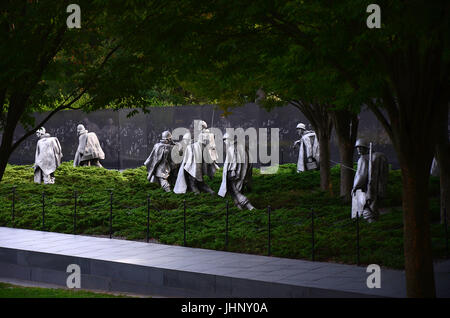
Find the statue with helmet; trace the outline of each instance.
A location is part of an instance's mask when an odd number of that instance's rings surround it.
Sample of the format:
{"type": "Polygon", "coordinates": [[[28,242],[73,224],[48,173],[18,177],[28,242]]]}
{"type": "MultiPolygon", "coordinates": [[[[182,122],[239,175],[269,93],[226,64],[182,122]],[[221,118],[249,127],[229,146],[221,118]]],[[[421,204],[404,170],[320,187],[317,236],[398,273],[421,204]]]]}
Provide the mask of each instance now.
{"type": "Polygon", "coordinates": [[[222,136],[226,147],[226,156],[223,168],[222,181],[218,194],[220,196],[225,197],[226,193],[230,193],[235,205],[241,210],[245,208],[252,211],[254,208],[247,197],[241,193],[245,186],[249,188],[252,176],[252,164],[249,155],[248,147],[239,143],[234,140],[234,135],[226,133],[222,136]]]}
{"type": "Polygon", "coordinates": [[[172,151],[172,158],[178,165],[182,162],[183,155],[188,145],[191,144],[191,136],[190,132],[188,132],[183,135],[181,141],[175,143],[175,145],[172,151]]]}
{"type": "Polygon", "coordinates": [[[161,141],[155,144],[149,156],[144,163],[147,169],[148,174],[146,179],[150,182],[159,184],[164,191],[169,192],[171,191],[171,188],[174,183],[174,176],[176,176],[177,165],[172,161],[171,156],[172,150],[175,144],[172,140],[172,134],[168,131],[163,131],[161,141]]]}
{"type": "Polygon", "coordinates": [[[46,133],[45,127],[42,127],[36,131],[36,135],[39,139],[37,143],[35,155],[35,162],[33,166],[34,170],[34,183],[54,184],[55,180],[54,173],[61,163],[61,160],[63,156],[61,146],[59,140],[55,137],[51,137],[49,133],[46,133]]]}
{"type": "Polygon", "coordinates": [[[305,124],[300,123],[295,127],[300,137],[300,139],[294,142],[294,147],[298,145],[299,147],[299,153],[297,165],[297,172],[301,172],[311,170],[318,170],[320,161],[320,151],[319,142],[315,132],[313,131],[307,131],[305,124]]]}
{"type": "Polygon", "coordinates": [[[190,143],[185,149],[178,173],[176,182],[174,188],[174,192],[178,194],[188,192],[186,191],[191,191],[198,195],[201,192],[206,192],[212,194],[216,193],[205,183],[204,175],[208,175],[212,179],[216,170],[219,168],[215,161],[211,158],[211,153],[207,147],[211,139],[209,134],[201,131],[198,135],[197,139],[194,143],[190,143]]]}
{"type": "Polygon", "coordinates": [[[81,166],[95,166],[102,167],[102,166],[99,160],[105,159],[105,155],[102,149],[99,141],[97,135],[93,132],[88,132],[82,124],[77,125],[77,134],[79,138],[79,144],[75,154],[74,161],[73,163],[74,167],[81,166]]]}
{"type": "Polygon", "coordinates": [[[206,146],[209,153],[209,157],[217,164],[218,155],[217,153],[215,139],[214,133],[213,133],[209,130],[206,122],[202,120],[194,120],[194,141],[197,141],[200,134],[207,136],[208,142],[206,146]]]}
{"type": "Polygon", "coordinates": [[[369,143],[363,139],[358,139],[355,146],[360,157],[358,161],[357,170],[354,179],[353,187],[351,192],[352,198],[352,219],[358,215],[361,216],[370,223],[378,219],[379,215],[379,209],[381,201],[386,195],[386,191],[389,172],[388,162],[386,156],[382,153],[372,151],[372,143],[369,143]]]}

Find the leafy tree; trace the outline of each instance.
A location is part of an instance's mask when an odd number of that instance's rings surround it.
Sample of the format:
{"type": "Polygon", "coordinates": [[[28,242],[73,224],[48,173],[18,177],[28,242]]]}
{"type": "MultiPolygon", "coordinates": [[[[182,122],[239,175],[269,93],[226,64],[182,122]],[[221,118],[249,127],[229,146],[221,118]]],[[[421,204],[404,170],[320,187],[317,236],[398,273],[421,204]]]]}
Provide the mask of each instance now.
{"type": "MultiPolygon", "coordinates": [[[[439,131],[447,125],[449,93],[449,37],[449,2],[441,0],[431,2],[420,0],[404,2],[387,0],[379,1],[382,17],[381,29],[369,29],[366,24],[368,1],[256,1],[214,1],[206,3],[193,0],[182,2],[196,9],[197,15],[184,22],[198,27],[187,28],[191,33],[181,45],[190,56],[190,62],[197,66],[189,79],[191,83],[197,82],[200,90],[211,96],[222,96],[235,103],[239,98],[229,96],[251,96],[251,92],[262,87],[269,99],[277,101],[298,100],[311,105],[333,105],[349,109],[365,103],[381,122],[393,143],[401,165],[403,190],[405,272],[408,297],[435,297],[435,289],[431,250],[428,187],[430,166],[438,141],[439,131]]],[[[441,147],[447,154],[449,148],[441,147]]]]}
{"type": "MultiPolygon", "coordinates": [[[[180,64],[196,65],[193,69],[178,75],[184,86],[199,96],[206,96],[217,99],[219,104],[226,109],[255,99],[255,93],[259,88],[268,93],[265,99],[261,100],[261,105],[268,109],[289,103],[301,110],[308,119],[317,133],[321,147],[321,189],[330,191],[330,164],[329,144],[333,121],[350,121],[357,116],[348,110],[348,105],[337,107],[337,103],[340,97],[336,95],[337,87],[342,85],[342,81],[332,69],[324,67],[322,63],[311,59],[313,52],[307,52],[290,37],[271,24],[264,25],[251,13],[247,15],[245,10],[251,10],[243,3],[238,1],[229,3],[201,4],[195,8],[198,18],[194,23],[198,23],[196,29],[190,20],[186,24],[191,23],[191,32],[197,36],[188,36],[180,45],[191,59],[179,61],[180,64]],[[345,116],[336,116],[344,111],[345,116]],[[215,13],[209,15],[212,9],[215,13]]],[[[347,181],[341,193],[349,195],[352,184],[352,171],[344,169],[342,174],[351,176],[342,178],[347,181]]],[[[353,146],[350,140],[351,146],[347,150],[345,166],[352,166],[353,146]]],[[[341,134],[340,142],[356,135],[357,121],[353,120],[354,124],[353,135],[341,134]]],[[[342,123],[339,127],[346,126],[342,123]]]]}
{"type": "Polygon", "coordinates": [[[1,1],[0,8],[0,70],[0,131],[2,131],[0,149],[0,181],[3,175],[9,157],[17,146],[42,126],[56,113],[64,109],[81,109],[87,112],[106,107],[118,108],[127,106],[138,107],[145,111],[155,102],[155,95],[166,100],[174,96],[180,97],[187,92],[174,90],[177,85],[174,80],[158,34],[159,21],[169,8],[177,6],[175,2],[157,1],[78,1],[81,11],[81,28],[69,29],[65,23],[69,15],[66,11],[69,1],[55,1],[37,0],[21,1],[1,1]],[[51,111],[40,123],[34,123],[33,112],[51,111]],[[27,132],[16,140],[13,139],[15,128],[21,124],[26,128],[27,132]]]}
{"type": "MultiPolygon", "coordinates": [[[[24,137],[30,136],[41,123],[33,127],[30,115],[46,104],[61,90],[66,98],[49,116],[62,109],[78,107],[88,111],[128,98],[140,104],[143,92],[153,87],[172,87],[177,85],[202,96],[224,100],[229,104],[240,104],[261,88],[267,93],[265,106],[294,101],[311,106],[311,110],[333,117],[336,111],[353,113],[364,102],[382,123],[396,150],[402,170],[404,226],[404,244],[407,293],[410,297],[435,297],[434,277],[431,250],[428,192],[429,172],[433,156],[437,149],[441,168],[448,157],[448,141],[443,137],[448,115],[450,58],[449,49],[449,2],[442,0],[433,1],[413,0],[407,2],[380,0],[382,26],[379,30],[366,27],[368,1],[343,0],[338,2],[325,0],[246,1],[228,0],[203,1],[195,0],[171,1],[78,1],[84,12],[81,30],[67,30],[65,8],[68,2],[30,1],[3,1],[0,6],[0,38],[5,45],[0,48],[0,122],[3,133],[0,148],[0,178],[3,174],[7,159],[18,143],[13,143],[13,133],[19,122],[32,127],[24,137]],[[87,93],[89,98],[81,105],[76,104],[87,93]]],[[[342,135],[351,147],[353,135],[348,133],[342,135]]],[[[343,127],[353,121],[350,116],[342,116],[348,120],[343,127]]]]}

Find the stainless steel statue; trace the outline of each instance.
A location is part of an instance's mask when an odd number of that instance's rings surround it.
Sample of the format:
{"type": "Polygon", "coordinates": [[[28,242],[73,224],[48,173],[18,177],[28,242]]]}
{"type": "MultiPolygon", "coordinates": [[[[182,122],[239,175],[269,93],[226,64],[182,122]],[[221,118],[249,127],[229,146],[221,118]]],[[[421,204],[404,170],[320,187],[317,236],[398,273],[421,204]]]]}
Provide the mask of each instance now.
{"type": "Polygon", "coordinates": [[[294,142],[294,147],[298,145],[299,147],[299,153],[297,165],[297,172],[301,172],[309,170],[314,170],[319,169],[320,157],[320,153],[319,142],[315,132],[313,131],[306,131],[306,127],[303,123],[299,123],[296,128],[299,135],[300,139],[294,142]]]}
{"type": "Polygon", "coordinates": [[[218,194],[220,196],[225,197],[226,193],[229,192],[236,206],[241,210],[245,208],[252,211],[254,208],[247,197],[241,193],[245,186],[249,186],[252,178],[252,165],[250,161],[248,148],[241,144],[236,142],[233,137],[226,132],[223,137],[226,148],[226,156],[223,169],[222,182],[218,194]]]}
{"type": "Polygon", "coordinates": [[[437,177],[441,176],[440,175],[440,171],[436,157],[433,157],[433,159],[430,171],[430,175],[437,177]]]}
{"type": "Polygon", "coordinates": [[[34,171],[34,182],[39,183],[50,184],[54,184],[55,182],[54,172],[58,167],[61,163],[61,159],[63,156],[61,146],[58,139],[55,137],[51,137],[46,131],[44,127],[42,127],[35,133],[39,139],[37,143],[35,156],[34,171]]]}
{"type": "Polygon", "coordinates": [[[380,202],[386,194],[386,190],[389,171],[388,161],[385,155],[379,152],[372,152],[372,145],[361,139],[358,139],[355,146],[360,156],[354,180],[353,188],[351,192],[352,196],[352,218],[356,217],[357,213],[369,222],[372,222],[378,219],[380,202]]]}
{"type": "Polygon", "coordinates": [[[93,132],[88,132],[82,124],[77,125],[77,134],[79,137],[79,144],[75,154],[74,161],[73,163],[74,167],[81,166],[95,166],[102,167],[100,160],[106,159],[104,153],[100,145],[97,135],[93,132]]]}
{"type": "Polygon", "coordinates": [[[160,185],[165,192],[170,192],[173,183],[176,175],[177,165],[173,161],[171,157],[172,150],[175,144],[172,140],[172,134],[168,131],[164,131],[162,134],[162,138],[159,143],[155,144],[149,156],[144,163],[147,168],[148,175],[147,178],[150,182],[156,183],[160,185]]]}
{"type": "Polygon", "coordinates": [[[209,134],[200,133],[196,142],[190,144],[186,147],[178,173],[174,189],[175,194],[186,193],[187,191],[191,191],[197,194],[202,191],[214,194],[214,191],[205,183],[204,176],[207,175],[211,178],[213,177],[218,166],[212,159],[210,156],[210,152],[206,148],[210,140],[209,134]]]}
{"type": "Polygon", "coordinates": [[[207,124],[205,121],[201,120],[194,120],[194,141],[197,141],[199,135],[202,134],[206,135],[208,139],[207,150],[208,148],[210,158],[217,164],[218,155],[217,153],[215,139],[214,133],[210,132],[211,131],[207,128],[207,124]]]}
{"type": "Polygon", "coordinates": [[[180,142],[176,142],[173,148],[172,153],[176,152],[171,156],[173,157],[176,153],[176,156],[182,159],[188,145],[191,144],[191,136],[189,132],[184,134],[180,142]]]}

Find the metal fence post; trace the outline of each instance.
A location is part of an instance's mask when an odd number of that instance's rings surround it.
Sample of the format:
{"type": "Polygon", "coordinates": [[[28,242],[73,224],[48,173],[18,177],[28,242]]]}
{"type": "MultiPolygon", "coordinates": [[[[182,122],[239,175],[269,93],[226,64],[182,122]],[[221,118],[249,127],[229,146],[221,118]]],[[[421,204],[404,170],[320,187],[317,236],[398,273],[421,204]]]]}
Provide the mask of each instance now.
{"type": "Polygon", "coordinates": [[[75,235],[76,233],[76,229],[77,213],[76,215],[77,211],[77,192],[75,189],[74,194],[74,209],[73,226],[73,231],[75,235]]]}
{"type": "Polygon", "coordinates": [[[12,226],[15,227],[15,196],[16,186],[13,186],[12,189],[12,226]]]}
{"type": "Polygon", "coordinates": [[[150,197],[151,196],[147,195],[147,229],[146,240],[148,244],[149,241],[149,226],[150,210],[150,197]]]}
{"type": "Polygon", "coordinates": [[[186,246],[186,200],[184,200],[183,203],[183,210],[184,226],[184,246],[186,246]]]}
{"type": "Polygon", "coordinates": [[[227,199],[226,204],[226,227],[225,232],[226,230],[225,237],[225,248],[228,249],[228,233],[229,217],[229,203],[227,199]]]}
{"type": "Polygon", "coordinates": [[[113,195],[113,190],[109,190],[110,192],[110,215],[109,222],[110,220],[109,229],[109,234],[111,240],[112,237],[112,211],[113,195]]]}
{"type": "Polygon", "coordinates": [[[357,265],[360,266],[360,250],[359,233],[359,211],[357,211],[356,214],[356,233],[357,253],[357,265]]]}
{"type": "Polygon", "coordinates": [[[268,209],[268,256],[272,255],[271,254],[271,207],[269,204],[268,209]]]}
{"type": "Polygon", "coordinates": [[[312,247],[311,251],[311,255],[312,261],[315,261],[315,245],[314,228],[314,212],[312,208],[311,211],[311,236],[312,234],[311,241],[312,247]]]}
{"type": "Polygon", "coordinates": [[[43,190],[42,195],[42,229],[45,230],[45,193],[43,190]]]}

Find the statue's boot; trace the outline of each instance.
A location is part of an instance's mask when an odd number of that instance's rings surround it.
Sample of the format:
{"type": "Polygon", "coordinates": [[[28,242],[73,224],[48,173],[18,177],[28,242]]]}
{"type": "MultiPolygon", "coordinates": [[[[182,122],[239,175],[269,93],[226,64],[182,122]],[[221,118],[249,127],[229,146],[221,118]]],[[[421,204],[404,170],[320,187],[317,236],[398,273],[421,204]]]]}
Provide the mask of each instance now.
{"type": "Polygon", "coordinates": [[[240,204],[238,199],[237,198],[231,190],[230,191],[230,192],[234,205],[240,209],[241,210],[243,210],[242,205],[240,204]]]}
{"type": "Polygon", "coordinates": [[[249,210],[253,210],[256,208],[249,202],[244,206],[249,210]]]}
{"type": "Polygon", "coordinates": [[[369,223],[371,223],[377,220],[378,219],[378,215],[368,207],[366,207],[363,211],[363,218],[369,223]]]}
{"type": "Polygon", "coordinates": [[[162,188],[165,192],[171,192],[171,187],[167,179],[161,178],[159,178],[160,184],[162,188]]]}
{"type": "Polygon", "coordinates": [[[188,182],[188,184],[191,191],[195,193],[193,194],[200,194],[200,191],[198,187],[197,188],[196,180],[192,177],[189,175],[187,176],[188,182]]]}
{"type": "Polygon", "coordinates": [[[238,190],[235,182],[230,182],[230,188],[231,195],[235,204],[238,208],[242,210],[245,208],[249,210],[253,210],[254,208],[249,201],[249,199],[238,190]]]}
{"type": "Polygon", "coordinates": [[[53,173],[48,175],[46,175],[43,173],[44,184],[54,184],[55,182],[55,178],[53,173]]]}
{"type": "Polygon", "coordinates": [[[94,159],[93,161],[93,165],[99,167],[103,167],[100,162],[99,159],[94,159]]]}
{"type": "Polygon", "coordinates": [[[215,194],[215,191],[210,188],[205,182],[201,182],[200,184],[199,182],[200,189],[205,192],[209,193],[213,195],[215,194]]]}

